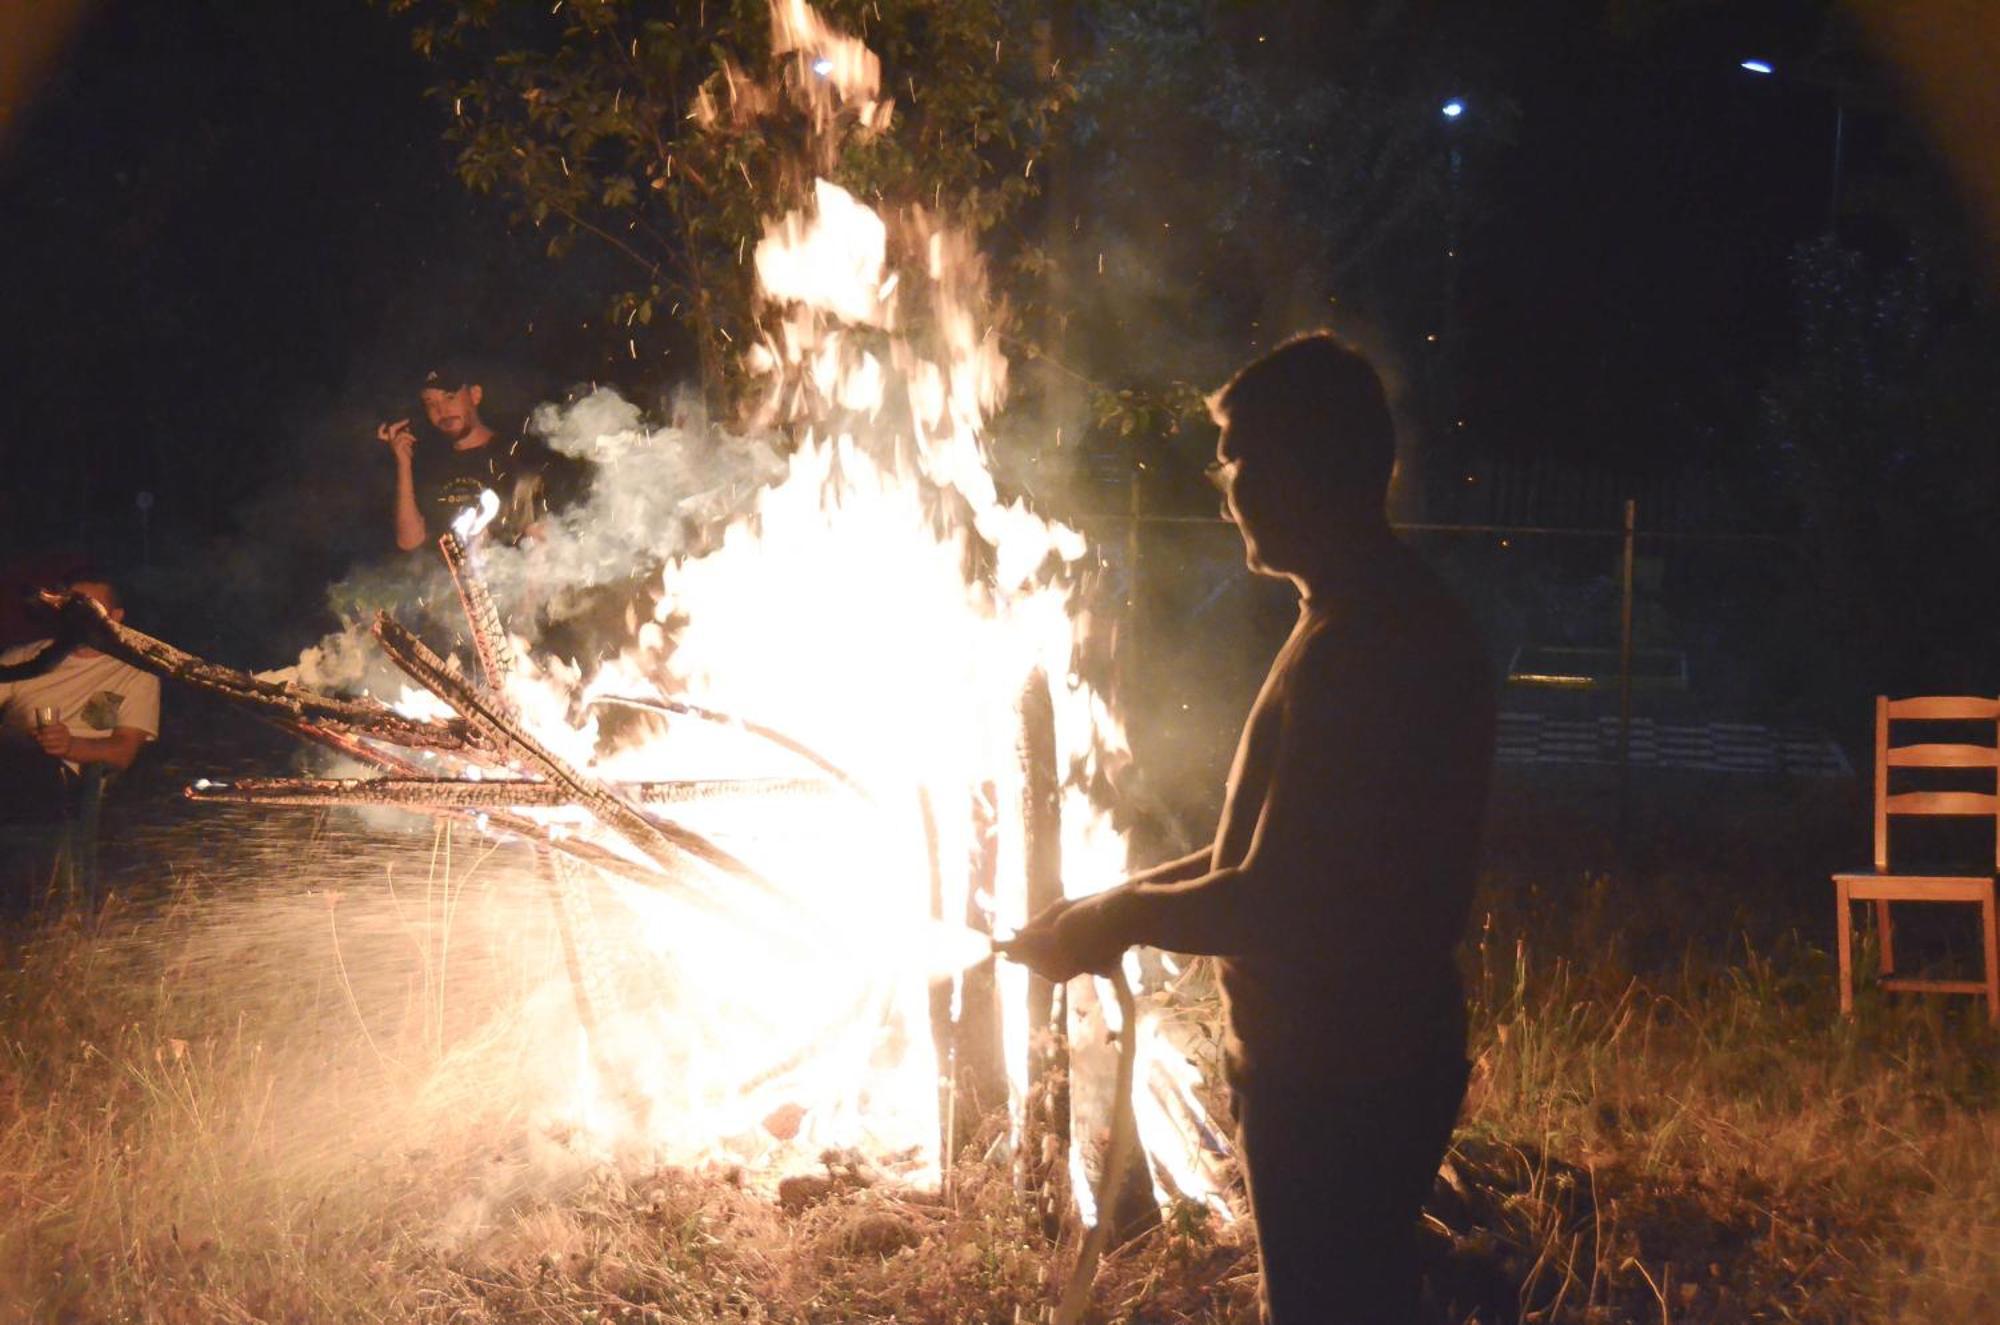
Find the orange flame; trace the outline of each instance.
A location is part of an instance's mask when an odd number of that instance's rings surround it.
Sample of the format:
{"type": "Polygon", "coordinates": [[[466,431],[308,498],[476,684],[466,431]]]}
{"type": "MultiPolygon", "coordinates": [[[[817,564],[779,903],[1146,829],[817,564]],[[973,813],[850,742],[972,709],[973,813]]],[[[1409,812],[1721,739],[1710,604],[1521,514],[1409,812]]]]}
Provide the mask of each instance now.
{"type": "MultiPolygon", "coordinates": [[[[702,880],[680,893],[611,885],[597,923],[617,927],[623,954],[593,1052],[562,1068],[570,1120],[687,1156],[720,1155],[777,1167],[831,1145],[865,1144],[921,1174],[936,1164],[939,1071],[930,1030],[930,983],[987,956],[985,940],[958,923],[980,885],[973,808],[1022,804],[1019,699],[1036,677],[1046,678],[1054,705],[1064,872],[1072,892],[1108,885],[1125,872],[1126,842],[1085,789],[1126,756],[1122,729],[1107,698],[1080,676],[1082,535],[1002,495],[990,464],[984,424],[1006,395],[1007,363],[990,328],[985,265],[972,240],[915,207],[887,218],[822,177],[805,208],[769,222],[754,257],[770,318],[748,361],[762,382],[760,419],[795,436],[788,472],[704,554],[668,566],[656,610],[625,653],[573,697],[557,676],[518,676],[508,696],[552,749],[609,780],[800,777],[834,766],[857,795],[688,805],[684,821],[753,865],[776,894],[702,880]],[[791,739],[782,747],[741,726],[673,714],[603,755],[596,721],[570,722],[570,701],[651,695],[749,719],[791,739]],[[600,1078],[603,1062],[631,1065],[627,1082],[600,1078]]],[[[791,58],[788,92],[812,117],[826,159],[839,134],[884,124],[877,58],[798,0],[773,0],[773,51],[791,58]]],[[[1150,1013],[1142,1019],[1141,1136],[1173,1188],[1194,1200],[1215,1200],[1215,1175],[1203,1167],[1195,1071],[1150,1013]]],[[[1026,922],[1026,845],[1020,825],[1001,813],[989,910],[996,930],[1026,922]]],[[[1015,1012],[1003,1022],[1009,1064],[1025,1072],[1029,1028],[1015,1012]]],[[[1002,964],[1002,1007],[1025,1008],[1026,971],[1002,964]]],[[[775,97],[731,84],[732,106],[765,106],[775,97]]],[[[1095,1077],[1094,1049],[1078,1045],[1078,1075],[1095,1077]]]]}

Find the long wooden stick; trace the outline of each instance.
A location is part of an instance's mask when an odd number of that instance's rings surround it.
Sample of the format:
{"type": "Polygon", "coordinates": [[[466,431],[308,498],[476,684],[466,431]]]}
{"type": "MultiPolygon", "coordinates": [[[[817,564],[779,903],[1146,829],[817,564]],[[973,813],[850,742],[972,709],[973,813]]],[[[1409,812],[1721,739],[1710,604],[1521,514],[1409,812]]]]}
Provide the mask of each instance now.
{"type": "Polygon", "coordinates": [[[92,645],[141,669],[264,711],[288,723],[332,727],[407,747],[459,751],[473,744],[464,722],[439,722],[407,718],[373,699],[350,700],[261,679],[246,672],[215,664],[109,618],[102,606],[84,594],[42,594],[43,599],[60,610],[66,620],[75,619],[90,630],[92,645]]]}
{"type": "Polygon", "coordinates": [[[1111,1136],[1096,1195],[1096,1220],[1085,1237],[1078,1258],[1067,1279],[1054,1318],[1054,1325],[1077,1325],[1088,1302],[1097,1269],[1110,1234],[1115,1200],[1138,1135],[1133,1100],[1138,1033],[1136,999],[1121,963],[1106,976],[1121,1012],[1120,1043],[1114,1090],[1111,1136]]]}
{"type": "Polygon", "coordinates": [[[479,570],[473,553],[455,531],[447,530],[439,539],[439,550],[456,588],[467,619],[475,651],[487,689],[504,700],[506,676],[514,669],[513,652],[496,607],[479,570]]]}
{"type": "Polygon", "coordinates": [[[802,743],[768,726],[680,700],[658,697],[647,698],[600,694],[590,699],[590,703],[622,706],[640,710],[688,717],[738,730],[774,745],[807,761],[865,799],[870,794],[859,781],[828,759],[802,743]]]}
{"type": "MultiPolygon", "coordinates": [[[[514,779],[431,778],[423,775],[342,779],[285,777],[218,780],[202,779],[183,790],[188,799],[200,802],[298,806],[372,805],[423,811],[449,809],[551,809],[573,804],[566,790],[549,782],[514,779]]],[[[833,794],[833,783],[804,779],[719,779],[609,784],[639,806],[668,805],[741,798],[800,797],[833,794]]]]}
{"type": "Polygon", "coordinates": [[[538,741],[493,702],[456,675],[420,640],[385,613],[377,615],[372,631],[387,655],[411,676],[458,712],[474,732],[497,750],[511,756],[567,793],[570,802],[587,811],[665,871],[681,869],[685,857],[692,857],[737,878],[776,892],[775,888],[747,864],[699,834],[675,824],[651,821],[609,786],[577,770],[538,741]]]}

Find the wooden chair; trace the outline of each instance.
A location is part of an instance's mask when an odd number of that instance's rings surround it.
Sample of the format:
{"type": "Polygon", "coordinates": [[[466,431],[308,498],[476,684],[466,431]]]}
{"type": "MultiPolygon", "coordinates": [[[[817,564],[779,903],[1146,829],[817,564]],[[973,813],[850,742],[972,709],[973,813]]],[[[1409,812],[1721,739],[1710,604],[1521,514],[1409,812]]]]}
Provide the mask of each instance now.
{"type": "Polygon", "coordinates": [[[2000,699],[1961,697],[1921,697],[1897,700],[1876,698],[1873,816],[1874,867],[1872,871],[1835,874],[1841,1013],[1853,1014],[1852,909],[1856,902],[1873,902],[1879,939],[1879,986],[1889,990],[1984,995],[1989,1019],[2000,1026],[2000,926],[1996,926],[1996,879],[2000,879],[2000,699]],[[1918,979],[1895,975],[1891,902],[1953,902],[1978,906],[1983,944],[1983,980],[1918,979]],[[1991,868],[1982,872],[1898,873],[1891,869],[1890,832],[1893,821],[1908,816],[1946,816],[1990,819],[1991,868]],[[1891,743],[1892,726],[1941,722],[1980,726],[1982,744],[1891,743]],[[1982,790],[1891,790],[1892,769],[1978,770],[1956,776],[1979,781],[1982,790]]]}

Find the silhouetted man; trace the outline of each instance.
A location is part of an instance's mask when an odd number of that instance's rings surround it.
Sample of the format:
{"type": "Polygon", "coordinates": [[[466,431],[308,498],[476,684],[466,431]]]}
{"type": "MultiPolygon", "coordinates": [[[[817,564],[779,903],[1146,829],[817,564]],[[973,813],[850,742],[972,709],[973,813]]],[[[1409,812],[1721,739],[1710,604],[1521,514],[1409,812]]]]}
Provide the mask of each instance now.
{"type": "Polygon", "coordinates": [[[1259,1238],[1265,1320],[1282,1325],[1406,1325],[1417,1307],[1416,1221],[1455,1122],[1466,1080],[1464,1002],[1454,956],[1469,907],[1492,750],[1493,701],[1487,661],[1467,615],[1432,572],[1392,537],[1383,509],[1394,457],[1394,429],[1378,375],[1357,352],[1324,333],[1295,339],[1244,369],[1209,402],[1221,433],[1213,470],[1253,571],[1294,582],[1302,611],[1257,697],[1240,739],[1214,844],[1098,894],[1052,906],[1008,945],[1008,952],[1053,980],[1110,967],[1134,943],[1219,958],[1228,1024],[1226,1059],[1259,1238]]]}

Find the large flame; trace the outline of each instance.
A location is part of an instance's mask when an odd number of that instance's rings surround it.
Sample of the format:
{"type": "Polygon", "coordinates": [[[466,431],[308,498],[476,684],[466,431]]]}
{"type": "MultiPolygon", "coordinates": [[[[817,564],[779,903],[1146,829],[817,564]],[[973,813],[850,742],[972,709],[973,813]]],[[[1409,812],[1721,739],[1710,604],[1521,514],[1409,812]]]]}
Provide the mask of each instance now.
{"type": "MultiPolygon", "coordinates": [[[[770,222],[755,252],[768,333],[749,351],[764,423],[794,438],[788,471],[705,552],[667,565],[655,610],[625,654],[572,694],[557,675],[526,671],[511,679],[509,700],[549,747],[604,779],[822,778],[825,795],[704,801],[676,808],[676,816],[748,863],[768,886],[692,873],[682,888],[600,887],[585,944],[596,956],[594,1037],[550,1069],[568,1118],[619,1144],[638,1142],[684,1159],[722,1155],[779,1168],[832,1146],[859,1146],[919,1173],[937,1162],[940,1070],[931,1029],[933,983],[987,957],[986,940],[964,920],[985,914],[994,933],[1027,921],[1027,839],[1023,823],[1022,696],[1044,685],[1054,709],[1063,875],[1071,893],[1109,885],[1126,871],[1126,842],[1088,792],[1125,753],[1124,737],[1106,696],[1083,677],[1085,539],[1000,493],[983,428],[1006,394],[1006,362],[990,329],[984,263],[971,240],[916,207],[886,217],[822,177],[807,204],[770,222]]],[[[885,124],[876,58],[797,0],[774,0],[774,51],[792,58],[780,89],[730,85],[734,114],[761,112],[788,94],[813,120],[818,163],[834,160],[837,135],[885,124]]],[[[1199,1201],[1216,1198],[1193,1069],[1151,1012],[1141,1017],[1140,1133],[1167,1188],[1199,1201]]],[[[1078,1110],[1104,1118],[1109,1069],[1098,1071],[1103,1014],[1086,991],[1078,1001],[1078,1110]]],[[[1017,1095],[1029,1054],[1025,971],[1001,964],[1004,1044],[1017,1095]]]]}

